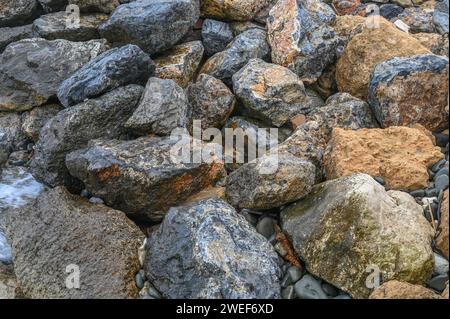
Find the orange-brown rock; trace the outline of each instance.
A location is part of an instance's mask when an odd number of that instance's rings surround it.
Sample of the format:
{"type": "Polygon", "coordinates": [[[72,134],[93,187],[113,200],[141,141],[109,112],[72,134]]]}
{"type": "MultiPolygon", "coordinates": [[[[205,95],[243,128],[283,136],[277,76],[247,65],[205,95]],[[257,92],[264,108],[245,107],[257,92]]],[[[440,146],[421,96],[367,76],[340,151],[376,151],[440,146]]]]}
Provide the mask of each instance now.
{"type": "Polygon", "coordinates": [[[368,174],[374,177],[378,176],[384,178],[387,188],[401,190],[412,190],[427,187],[429,178],[427,168],[444,157],[439,148],[434,145],[429,137],[421,129],[404,127],[391,127],[386,129],[372,129],[348,130],[337,128],[333,130],[331,139],[324,155],[324,166],[327,179],[333,179],[359,172],[368,174]]]}
{"type": "Polygon", "coordinates": [[[444,193],[443,200],[441,206],[441,218],[438,238],[437,236],[436,246],[447,259],[449,259],[449,190],[447,189],[444,193]]]}
{"type": "Polygon", "coordinates": [[[260,10],[267,6],[271,2],[268,0],[201,0],[201,15],[204,17],[220,19],[225,19],[241,21],[251,20],[260,10]]]}
{"type": "Polygon", "coordinates": [[[336,80],[340,92],[347,92],[359,98],[366,98],[368,91],[368,85],[372,71],[377,64],[388,60],[394,57],[402,57],[420,54],[428,54],[431,52],[426,48],[416,39],[404,32],[399,30],[392,24],[383,18],[379,19],[379,27],[371,28],[369,23],[364,25],[364,30],[352,38],[337,63],[336,70],[336,80]]]}
{"type": "Polygon", "coordinates": [[[374,290],[369,297],[369,299],[442,299],[443,297],[437,294],[431,290],[419,285],[414,285],[409,283],[401,282],[396,280],[392,280],[382,284],[380,287],[379,287],[374,290]]]}
{"type": "Polygon", "coordinates": [[[449,41],[447,35],[443,35],[436,33],[428,33],[422,32],[420,33],[410,34],[419,41],[424,46],[428,49],[435,54],[445,56],[449,56],[449,41]]]}
{"type": "Polygon", "coordinates": [[[448,299],[449,299],[449,283],[447,282],[446,288],[444,290],[441,295],[443,298],[448,299]]]}

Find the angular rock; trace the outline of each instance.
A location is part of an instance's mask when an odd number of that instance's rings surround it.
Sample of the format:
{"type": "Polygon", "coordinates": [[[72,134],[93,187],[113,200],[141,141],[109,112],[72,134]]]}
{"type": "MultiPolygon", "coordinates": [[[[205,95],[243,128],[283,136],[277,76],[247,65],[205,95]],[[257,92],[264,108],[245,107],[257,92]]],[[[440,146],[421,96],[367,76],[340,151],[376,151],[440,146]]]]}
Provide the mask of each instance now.
{"type": "Polygon", "coordinates": [[[171,298],[222,298],[227,299],[254,298],[263,299],[280,297],[280,283],[281,271],[277,263],[278,258],[272,247],[264,237],[256,232],[253,226],[246,221],[244,217],[236,212],[234,208],[222,200],[216,198],[201,201],[185,206],[171,208],[165,218],[159,229],[151,235],[148,242],[147,255],[144,266],[147,276],[164,297],[171,298]]]}
{"type": "Polygon", "coordinates": [[[87,13],[96,12],[104,13],[108,14],[112,12],[120,5],[120,1],[118,0],[68,0],[68,3],[71,4],[77,5],[79,7],[81,12],[89,12],[87,13]]]}
{"type": "Polygon", "coordinates": [[[436,246],[443,255],[449,260],[449,191],[448,189],[444,191],[444,196],[441,204],[441,208],[440,213],[441,217],[439,229],[439,233],[436,240],[436,246]]]}
{"type": "Polygon", "coordinates": [[[16,113],[4,112],[0,112],[0,167],[7,160],[10,153],[26,146],[26,137],[23,133],[21,129],[22,122],[22,118],[20,114],[16,113]]]}
{"type": "Polygon", "coordinates": [[[162,57],[155,58],[156,69],[155,72],[155,76],[164,79],[169,79],[173,80],[184,89],[194,77],[204,54],[204,49],[201,41],[194,41],[191,42],[180,44],[165,52],[162,57]]]}
{"type": "Polygon", "coordinates": [[[385,18],[385,19],[390,20],[396,17],[404,11],[404,7],[403,9],[401,6],[391,3],[387,3],[380,6],[380,15],[385,18]]]}
{"type": "Polygon", "coordinates": [[[391,280],[384,283],[370,294],[369,299],[443,299],[442,297],[431,290],[419,285],[415,285],[408,283],[395,280],[391,280]]]}
{"type": "Polygon", "coordinates": [[[127,219],[124,213],[102,205],[93,205],[83,198],[71,194],[62,187],[58,187],[43,194],[34,202],[8,214],[7,235],[12,247],[15,272],[25,296],[29,298],[83,298],[135,298],[138,294],[134,281],[134,275],[140,269],[137,251],[145,236],[134,223],[127,219]],[[70,289],[66,287],[67,276],[75,272],[77,266],[80,272],[80,289],[70,289]]]}
{"type": "Polygon", "coordinates": [[[433,13],[433,17],[432,19],[435,26],[438,32],[442,34],[448,34],[449,32],[449,1],[447,0],[443,0],[445,1],[438,2],[433,13]]]}
{"type": "Polygon", "coordinates": [[[449,40],[447,35],[442,35],[435,33],[417,33],[412,35],[415,38],[424,46],[436,55],[449,56],[449,40]]]}
{"type": "Polygon", "coordinates": [[[177,158],[172,158],[178,147],[184,147],[186,141],[168,138],[154,137],[144,137],[130,141],[121,141],[115,140],[105,141],[99,140],[91,142],[87,148],[70,153],[66,159],[66,165],[73,176],[83,181],[89,193],[104,200],[107,205],[124,211],[135,219],[157,222],[161,220],[167,209],[185,200],[194,193],[212,185],[224,175],[223,164],[218,161],[208,163],[179,162],[177,158]]]}
{"type": "Polygon", "coordinates": [[[89,98],[95,98],[105,93],[121,86],[132,84],[144,85],[155,70],[155,65],[149,56],[138,47],[134,45],[127,45],[122,47],[112,49],[98,56],[78,70],[70,77],[62,82],[58,89],[57,95],[61,103],[66,107],[80,103],[89,98]]]}
{"type": "Polygon", "coordinates": [[[421,54],[428,54],[431,52],[421,45],[419,41],[406,33],[398,29],[384,18],[380,18],[378,28],[370,28],[365,24],[363,31],[357,34],[351,39],[337,63],[336,68],[336,79],[338,88],[340,92],[346,92],[358,98],[366,99],[368,92],[368,87],[371,75],[376,65],[395,57],[403,57],[421,54]]]}
{"type": "Polygon", "coordinates": [[[244,106],[253,117],[266,121],[272,125],[279,127],[284,125],[290,119],[300,114],[305,114],[310,111],[312,102],[306,92],[303,84],[295,73],[284,67],[274,64],[267,63],[260,59],[252,59],[239,71],[233,75],[233,90],[244,106]]]}
{"type": "Polygon", "coordinates": [[[92,99],[62,111],[47,122],[41,130],[39,140],[35,147],[35,151],[30,166],[33,176],[42,182],[50,186],[65,185],[71,188],[76,188],[78,184],[69,174],[65,164],[65,155],[72,151],[86,146],[89,141],[96,138],[115,138],[124,133],[123,125],[136,107],[143,89],[137,85],[131,85],[125,87],[121,87],[96,99],[92,99]]]}
{"type": "Polygon", "coordinates": [[[12,265],[3,265],[0,261],[0,300],[7,299],[14,299],[22,297],[21,294],[19,285],[16,278],[14,274],[14,270],[12,265]]]}
{"type": "Polygon", "coordinates": [[[13,1],[7,0],[0,3],[0,27],[13,27],[23,25],[27,23],[32,21],[39,13],[39,3],[35,0],[15,0],[13,1]]]}
{"type": "Polygon", "coordinates": [[[199,17],[199,5],[198,0],[138,0],[132,2],[120,5],[112,14],[107,22],[100,27],[100,34],[105,38],[117,45],[123,45],[129,43],[138,45],[142,49],[150,54],[161,52],[170,48],[186,35],[190,28],[195,24],[199,17]]]}
{"type": "Polygon", "coordinates": [[[153,133],[161,135],[170,135],[175,128],[185,128],[188,123],[190,111],[189,102],[183,89],[174,81],[152,77],[148,81],[141,99],[137,108],[125,124],[125,127],[138,134],[143,135],[149,133],[153,133]]]}
{"type": "Polygon", "coordinates": [[[337,17],[330,6],[318,0],[281,0],[276,3],[270,12],[267,22],[268,32],[268,41],[272,50],[272,62],[287,67],[299,75],[301,80],[307,83],[312,83],[318,78],[326,67],[334,62],[343,44],[340,38],[336,37],[332,25],[337,17]]]}
{"type": "Polygon", "coordinates": [[[68,2],[68,0],[38,0],[41,5],[45,11],[49,13],[52,12],[62,11],[67,6],[68,2]]]}
{"type": "Polygon", "coordinates": [[[222,19],[228,20],[245,21],[250,20],[262,9],[269,4],[270,0],[229,0],[225,1],[221,0],[201,0],[201,15],[204,17],[222,19]]]}
{"type": "Polygon", "coordinates": [[[397,126],[405,126],[418,123],[431,131],[448,128],[448,97],[449,63],[448,58],[435,55],[417,55],[412,57],[394,58],[379,64],[375,67],[369,83],[368,101],[373,109],[378,121],[382,127],[397,126]]]}
{"type": "Polygon", "coordinates": [[[21,26],[9,28],[11,27],[8,27],[0,28],[0,53],[2,53],[7,46],[9,44],[23,39],[30,38],[34,37],[34,33],[32,29],[32,24],[28,25],[21,26]]]}
{"type": "Polygon", "coordinates": [[[189,85],[186,90],[186,93],[192,109],[192,116],[191,120],[201,120],[201,129],[216,128],[221,129],[234,109],[236,104],[236,100],[230,89],[221,81],[207,74],[202,74],[198,77],[196,82],[189,85]]]}
{"type": "Polygon", "coordinates": [[[259,29],[250,29],[240,34],[229,44],[225,50],[214,55],[206,61],[199,73],[205,73],[221,80],[226,84],[230,86],[232,85],[232,76],[242,68],[250,59],[257,58],[268,60],[270,52],[270,48],[266,40],[266,32],[259,29]]]}
{"type": "Polygon", "coordinates": [[[430,277],[433,270],[433,253],[431,247],[433,229],[423,215],[423,210],[409,194],[397,191],[387,191],[367,174],[354,174],[354,175],[316,185],[308,196],[283,210],[281,214],[281,227],[288,235],[297,254],[304,261],[308,271],[349,294],[354,298],[367,298],[371,291],[366,285],[366,280],[370,274],[366,269],[379,269],[382,281],[387,281],[394,278],[406,282],[422,284],[430,277]]]}
{"type": "Polygon", "coordinates": [[[39,133],[41,129],[45,124],[50,119],[57,115],[57,113],[63,109],[60,105],[54,104],[45,105],[35,108],[28,112],[26,114],[23,119],[22,128],[23,133],[29,138],[37,143],[39,137],[39,133]]]}
{"type": "Polygon", "coordinates": [[[229,24],[224,22],[210,19],[205,19],[202,26],[202,38],[203,44],[205,48],[205,53],[207,56],[211,56],[215,54],[224,50],[229,43],[233,40],[234,36],[229,24]]]}
{"type": "Polygon", "coordinates": [[[405,23],[409,28],[409,32],[413,33],[424,32],[434,32],[434,27],[432,19],[432,14],[423,10],[423,9],[415,7],[410,8],[406,8],[402,13],[397,16],[394,20],[398,19],[405,23]]]}
{"type": "Polygon", "coordinates": [[[259,158],[246,164],[234,171],[228,176],[226,188],[226,196],[229,203],[238,208],[259,209],[268,209],[275,208],[302,198],[308,194],[314,184],[315,176],[315,166],[306,160],[300,159],[290,154],[281,154],[275,155],[271,154],[259,158]]]}
{"type": "Polygon", "coordinates": [[[57,89],[61,82],[70,76],[82,66],[103,52],[107,50],[106,40],[93,40],[85,42],[72,42],[65,40],[58,40],[50,41],[40,38],[32,39],[26,39],[10,44],[5,50],[0,58],[0,111],[24,111],[46,103],[51,98],[56,96],[57,89]]]}

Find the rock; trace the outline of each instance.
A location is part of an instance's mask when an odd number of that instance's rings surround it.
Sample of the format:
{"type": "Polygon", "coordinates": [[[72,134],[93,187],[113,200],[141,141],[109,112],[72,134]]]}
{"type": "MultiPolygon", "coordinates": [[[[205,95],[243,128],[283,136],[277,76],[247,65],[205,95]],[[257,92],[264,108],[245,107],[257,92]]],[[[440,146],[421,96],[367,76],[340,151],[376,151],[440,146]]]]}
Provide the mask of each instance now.
{"type": "Polygon", "coordinates": [[[222,128],[230,115],[233,111],[236,104],[236,100],[233,94],[227,86],[220,80],[206,74],[200,74],[196,82],[189,85],[186,90],[187,96],[192,109],[192,120],[201,120],[201,129],[214,128],[222,128]]]}
{"type": "Polygon", "coordinates": [[[50,41],[39,38],[26,39],[10,44],[5,50],[0,58],[0,111],[24,111],[46,103],[49,99],[56,96],[56,91],[61,82],[70,76],[82,66],[103,52],[107,50],[106,40],[93,40],[86,42],[72,42],[65,40],[58,40],[50,41]]]}
{"type": "Polygon", "coordinates": [[[325,282],[322,282],[321,286],[322,290],[326,293],[327,296],[332,297],[337,297],[339,294],[339,290],[335,287],[325,282]]]}
{"type": "Polygon", "coordinates": [[[72,151],[86,146],[89,141],[96,138],[115,138],[124,133],[123,124],[135,109],[142,92],[142,87],[135,85],[126,86],[119,88],[96,99],[92,99],[62,111],[46,123],[40,132],[40,136],[30,166],[33,176],[42,182],[53,187],[57,185],[65,185],[73,189],[78,183],[69,174],[65,164],[65,155],[72,151]]]}
{"type": "Polygon", "coordinates": [[[439,234],[436,240],[436,246],[441,253],[449,260],[449,191],[448,189],[444,191],[444,196],[441,205],[440,215],[441,217],[439,228],[439,234]]]}
{"type": "Polygon", "coordinates": [[[154,54],[168,49],[174,45],[182,38],[186,35],[190,28],[195,24],[199,17],[199,5],[198,0],[138,0],[132,2],[120,5],[112,14],[107,22],[102,25],[99,30],[102,36],[117,45],[123,45],[129,43],[137,45],[142,49],[150,54],[154,54]]]}
{"type": "Polygon", "coordinates": [[[449,185],[449,177],[446,175],[439,175],[435,180],[435,187],[440,190],[445,190],[449,185]]]}
{"type": "Polygon", "coordinates": [[[282,289],[281,293],[281,297],[284,299],[294,299],[295,297],[295,290],[293,285],[290,285],[283,289],[282,289]]]}
{"type": "Polygon", "coordinates": [[[434,27],[432,19],[432,14],[423,10],[423,9],[415,7],[410,8],[406,8],[402,13],[397,16],[394,20],[398,19],[405,23],[409,28],[410,33],[426,32],[434,32],[434,27]]]}
{"type": "Polygon", "coordinates": [[[269,217],[264,217],[257,223],[256,228],[257,232],[262,235],[266,238],[269,239],[275,232],[274,226],[275,220],[269,217]]]}
{"type": "Polygon", "coordinates": [[[325,293],[322,289],[320,283],[314,278],[310,275],[306,275],[296,283],[294,287],[297,297],[301,299],[327,299],[327,295],[325,293]]]}
{"type": "Polygon", "coordinates": [[[448,34],[449,32],[449,1],[447,0],[443,0],[445,1],[438,2],[434,11],[432,20],[438,32],[442,34],[448,34]]]}
{"type": "Polygon", "coordinates": [[[119,0],[68,0],[68,3],[71,4],[77,5],[80,9],[81,12],[89,12],[87,13],[96,12],[104,13],[108,14],[114,11],[119,5],[119,0]]]}
{"type": "Polygon", "coordinates": [[[201,0],[201,15],[204,17],[221,19],[230,20],[245,21],[250,20],[262,9],[269,4],[270,0],[232,0],[228,1],[218,0],[201,0]]]}
{"type": "Polygon", "coordinates": [[[449,262],[444,258],[438,254],[434,253],[434,273],[440,275],[447,275],[449,271],[449,262]]]}
{"type": "Polygon", "coordinates": [[[22,123],[22,117],[18,113],[0,112],[0,168],[7,159],[10,153],[14,151],[24,147],[26,144],[26,137],[23,133],[21,129],[22,123]]]}
{"type": "Polygon", "coordinates": [[[392,0],[392,2],[404,8],[410,7],[414,5],[412,1],[413,0],[392,0]]]}
{"type": "Polygon", "coordinates": [[[0,27],[13,27],[26,24],[27,22],[31,22],[39,13],[39,3],[35,0],[16,0],[12,1],[6,0],[8,1],[3,1],[0,5],[0,27]]]}
{"type": "Polygon", "coordinates": [[[302,278],[302,270],[298,267],[294,266],[290,266],[287,271],[288,274],[292,282],[295,283],[302,278]]]}
{"type": "Polygon", "coordinates": [[[55,104],[50,104],[48,105],[44,105],[33,109],[26,113],[23,119],[22,128],[23,133],[27,135],[27,137],[36,142],[38,141],[40,129],[44,126],[47,121],[56,116],[58,112],[62,110],[62,106],[55,104]]]}
{"type": "Polygon", "coordinates": [[[134,84],[144,85],[155,70],[155,65],[149,56],[138,47],[134,45],[127,45],[122,47],[112,49],[102,54],[95,58],[78,70],[70,77],[62,82],[58,89],[57,95],[62,104],[66,107],[72,106],[82,102],[90,98],[96,98],[107,92],[122,86],[134,84]]]}
{"type": "Polygon", "coordinates": [[[328,1],[323,1],[326,3],[331,3],[332,7],[339,16],[352,15],[357,15],[359,10],[361,10],[362,5],[360,0],[332,0],[328,1]]]}
{"type": "Polygon", "coordinates": [[[264,31],[267,29],[266,28],[260,25],[250,21],[241,22],[237,21],[233,21],[229,23],[229,25],[233,33],[234,37],[248,30],[253,29],[259,29],[264,31]]]}
{"type": "Polygon", "coordinates": [[[183,89],[172,80],[168,80],[152,77],[148,81],[141,99],[137,108],[125,124],[126,128],[141,135],[149,133],[153,133],[161,135],[169,135],[177,128],[185,128],[187,124],[190,110],[189,102],[183,89]]]}
{"type": "Polygon", "coordinates": [[[379,287],[374,290],[369,297],[369,299],[443,299],[439,295],[432,291],[422,286],[399,281],[395,280],[391,280],[384,283],[379,287]]]}
{"type": "Polygon", "coordinates": [[[261,209],[268,209],[277,207],[305,197],[309,192],[314,183],[315,173],[315,166],[308,161],[295,157],[290,154],[271,154],[259,158],[244,165],[229,175],[226,187],[226,196],[229,203],[238,208],[261,209]]]}
{"type": "Polygon", "coordinates": [[[324,157],[324,163],[327,179],[333,179],[359,172],[365,173],[374,177],[379,176],[384,179],[389,189],[406,190],[414,190],[427,187],[429,178],[427,168],[444,156],[438,147],[434,146],[429,138],[420,129],[403,127],[391,127],[386,129],[362,129],[354,131],[337,128],[333,130],[332,137],[324,157]]]}
{"type": "Polygon", "coordinates": [[[205,73],[215,77],[221,80],[228,85],[232,84],[231,80],[233,75],[241,69],[250,59],[257,58],[268,60],[270,52],[270,48],[266,40],[266,32],[259,29],[250,29],[240,34],[229,44],[225,50],[214,55],[206,61],[199,73],[205,73]]]}
{"type": "Polygon", "coordinates": [[[443,274],[445,275],[439,275],[432,278],[427,282],[427,286],[432,289],[441,293],[443,292],[446,286],[446,284],[449,280],[449,278],[448,274],[443,274]]]}
{"type": "Polygon", "coordinates": [[[442,35],[435,33],[417,33],[411,35],[418,40],[424,46],[436,55],[449,56],[449,41],[447,35],[442,35]]]}
{"type": "Polygon", "coordinates": [[[176,46],[164,53],[164,55],[155,59],[156,68],[155,72],[155,76],[164,79],[169,79],[173,80],[184,89],[194,77],[196,73],[203,56],[204,49],[201,41],[194,41],[192,42],[184,43],[176,46]]]}
{"type": "Polygon", "coordinates": [[[66,6],[68,2],[68,0],[38,0],[45,12],[51,12],[62,11],[66,6]]]}
{"type": "Polygon", "coordinates": [[[337,16],[327,4],[317,0],[281,0],[276,3],[270,12],[267,22],[268,32],[268,41],[272,50],[272,62],[287,67],[299,75],[300,79],[304,82],[311,83],[318,79],[324,69],[335,61],[337,55],[343,44],[339,38],[335,36],[332,26],[337,16]]]}
{"type": "Polygon", "coordinates": [[[404,10],[402,7],[393,3],[387,3],[380,6],[380,15],[386,19],[389,20],[396,17],[401,14],[404,10]]]}
{"type": "Polygon", "coordinates": [[[356,15],[348,15],[340,16],[338,15],[335,20],[334,29],[337,36],[341,38],[346,46],[351,39],[356,35],[362,32],[367,24],[368,20],[362,16],[356,15]]]}
{"type": "Polygon", "coordinates": [[[224,22],[210,19],[205,19],[203,23],[201,34],[202,34],[202,38],[203,44],[205,48],[205,52],[207,56],[211,56],[219,52],[224,51],[226,47],[234,38],[234,36],[229,24],[224,22]]]}
{"type": "Polygon", "coordinates": [[[7,223],[7,235],[12,247],[15,272],[25,296],[29,298],[73,298],[77,299],[102,298],[136,298],[138,293],[134,282],[134,275],[139,269],[139,263],[136,252],[144,236],[137,226],[127,219],[124,213],[102,205],[92,205],[85,199],[71,194],[63,188],[58,187],[40,195],[34,202],[8,214],[7,223]],[[75,275],[78,268],[80,273],[80,289],[71,289],[66,285],[72,283],[70,275],[75,275]]]}
{"type": "Polygon", "coordinates": [[[316,185],[307,197],[282,210],[281,215],[281,226],[291,240],[294,250],[305,263],[307,270],[355,298],[367,298],[371,292],[365,284],[370,275],[366,270],[378,268],[384,282],[393,278],[413,283],[424,283],[430,276],[433,270],[433,253],[431,247],[433,230],[423,215],[422,207],[415,203],[414,199],[406,193],[395,191],[387,191],[367,174],[356,174],[316,185]]]}
{"type": "Polygon", "coordinates": [[[7,299],[13,299],[20,298],[21,296],[20,288],[14,273],[13,267],[8,265],[3,265],[0,261],[0,300],[7,299]]]}
{"type": "Polygon", "coordinates": [[[159,229],[150,236],[144,268],[149,279],[165,298],[198,298],[202,299],[217,298],[231,299],[248,298],[255,298],[260,299],[280,297],[280,283],[281,271],[277,263],[278,258],[271,245],[241,216],[227,203],[219,199],[208,199],[186,206],[171,208],[165,218],[159,229]]]}
{"type": "Polygon", "coordinates": [[[20,40],[28,38],[32,38],[34,35],[33,29],[31,24],[27,25],[14,27],[8,27],[0,28],[0,54],[2,53],[7,46],[11,43],[16,42],[20,40]]]}
{"type": "Polygon", "coordinates": [[[412,57],[395,58],[379,64],[374,69],[369,86],[368,100],[378,120],[382,127],[395,126],[405,126],[418,123],[430,130],[438,130],[448,126],[448,76],[449,69],[448,64],[448,58],[434,55],[417,55],[412,57]]]}
{"type": "Polygon", "coordinates": [[[239,71],[233,75],[233,90],[244,106],[253,117],[266,121],[270,124],[278,127],[282,126],[290,119],[300,114],[304,114],[310,111],[312,102],[306,92],[303,84],[295,73],[284,67],[274,64],[267,63],[260,59],[252,59],[239,71]]]}
{"type": "Polygon", "coordinates": [[[91,142],[87,148],[70,153],[66,159],[66,165],[72,175],[84,182],[87,189],[92,195],[103,199],[107,205],[122,210],[135,219],[157,222],[161,221],[167,209],[182,202],[195,193],[212,185],[224,175],[223,164],[217,160],[213,160],[209,163],[178,162],[178,158],[173,157],[177,147],[184,147],[184,142],[167,137],[147,137],[129,141],[121,141],[117,140],[105,141],[99,140],[91,142]]]}
{"type": "Polygon", "coordinates": [[[446,287],[442,293],[441,295],[443,298],[448,300],[449,298],[449,284],[447,281],[446,287]]]}
{"type": "Polygon", "coordinates": [[[430,52],[411,36],[397,28],[383,18],[380,18],[379,24],[379,28],[370,28],[366,25],[361,33],[357,34],[351,39],[337,63],[336,68],[336,80],[339,91],[349,93],[354,96],[359,98],[366,99],[368,92],[368,88],[370,77],[376,65],[395,57],[403,57],[421,54],[429,54],[430,52]]]}

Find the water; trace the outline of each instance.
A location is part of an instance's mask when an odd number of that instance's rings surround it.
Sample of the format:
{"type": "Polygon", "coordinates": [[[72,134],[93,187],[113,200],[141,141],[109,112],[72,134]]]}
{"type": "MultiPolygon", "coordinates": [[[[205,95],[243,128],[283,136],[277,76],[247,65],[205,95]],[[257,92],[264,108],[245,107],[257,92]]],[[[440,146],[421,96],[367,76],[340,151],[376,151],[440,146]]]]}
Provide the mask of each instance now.
{"type": "Polygon", "coordinates": [[[38,182],[30,175],[24,167],[5,167],[2,172],[0,178],[0,262],[7,263],[11,263],[11,250],[6,240],[4,233],[3,215],[6,209],[11,208],[17,208],[27,203],[38,196],[44,189],[43,185],[38,182]]]}

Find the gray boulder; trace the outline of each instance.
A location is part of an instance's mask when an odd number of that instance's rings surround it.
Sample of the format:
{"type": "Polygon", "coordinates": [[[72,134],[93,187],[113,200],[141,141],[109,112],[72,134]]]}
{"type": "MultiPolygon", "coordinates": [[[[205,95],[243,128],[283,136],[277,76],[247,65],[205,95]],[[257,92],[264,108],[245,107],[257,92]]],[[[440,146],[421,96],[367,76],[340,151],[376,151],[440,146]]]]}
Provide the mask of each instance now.
{"type": "Polygon", "coordinates": [[[224,50],[229,43],[233,40],[234,36],[229,24],[224,22],[210,19],[205,19],[202,26],[202,38],[203,44],[205,48],[205,52],[207,56],[211,56],[215,54],[224,50]]]}
{"type": "Polygon", "coordinates": [[[145,85],[149,76],[151,76],[155,69],[155,65],[149,56],[138,47],[134,45],[127,45],[122,47],[112,49],[98,56],[78,70],[70,77],[62,82],[57,93],[59,99],[62,104],[67,107],[80,103],[86,99],[97,97],[118,87],[133,84],[145,85]]]}
{"type": "Polygon", "coordinates": [[[87,13],[96,12],[104,13],[108,14],[114,11],[120,4],[120,3],[131,2],[129,1],[110,0],[68,0],[68,3],[71,4],[77,5],[79,7],[81,12],[89,12],[87,13]]]}
{"type": "Polygon", "coordinates": [[[39,13],[39,3],[35,0],[3,0],[0,5],[0,27],[13,27],[23,25],[28,23],[32,21],[39,13]]]}
{"type": "Polygon", "coordinates": [[[187,206],[175,207],[170,209],[159,229],[152,234],[148,241],[147,256],[144,266],[147,276],[164,297],[171,298],[188,298],[263,299],[280,297],[280,278],[281,274],[276,253],[267,240],[261,235],[232,207],[222,200],[215,198],[194,203],[187,206]]]}
{"type": "Polygon", "coordinates": [[[34,33],[33,31],[32,24],[27,25],[14,27],[8,27],[0,28],[0,55],[9,44],[23,39],[30,38],[34,37],[34,33]]]}
{"type": "Polygon", "coordinates": [[[449,32],[449,0],[445,0],[437,3],[433,14],[433,22],[438,32],[442,34],[448,34],[449,32]]]}

